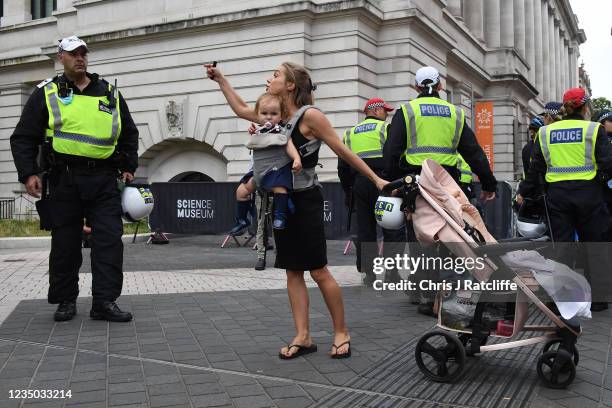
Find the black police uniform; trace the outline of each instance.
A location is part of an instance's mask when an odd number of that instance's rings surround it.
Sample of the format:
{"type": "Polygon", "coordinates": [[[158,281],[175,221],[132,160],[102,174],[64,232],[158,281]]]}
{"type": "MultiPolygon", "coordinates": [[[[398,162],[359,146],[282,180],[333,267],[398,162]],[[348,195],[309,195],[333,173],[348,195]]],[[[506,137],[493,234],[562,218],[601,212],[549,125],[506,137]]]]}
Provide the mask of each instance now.
{"type": "MultiPolygon", "coordinates": [[[[392,119],[389,129],[389,134],[383,150],[383,156],[386,168],[385,172],[389,180],[393,181],[408,174],[420,174],[421,166],[409,164],[404,157],[407,147],[407,127],[402,110],[398,109],[392,119]]],[[[488,161],[484,152],[478,143],[472,129],[464,122],[458,145],[457,150],[473,171],[480,179],[482,190],[492,192],[496,191],[497,182],[492,172],[488,161]]],[[[436,256],[435,248],[427,248],[419,246],[411,220],[406,224],[406,234],[411,256],[416,256],[420,254],[424,256],[436,256]]],[[[460,180],[460,170],[455,166],[442,166],[459,184],[460,180]]],[[[439,278],[435,271],[420,271],[421,276],[414,276],[415,279],[426,279],[435,280],[439,278]]],[[[430,94],[423,92],[416,98],[427,97],[441,98],[438,92],[434,91],[430,94]]],[[[433,293],[426,293],[421,302],[427,299],[427,303],[432,303],[433,293]]]]}
{"type": "MultiPolygon", "coordinates": [[[[580,241],[590,243],[602,242],[608,227],[609,215],[605,204],[603,188],[597,177],[591,180],[572,180],[546,183],[547,198],[552,234],[556,242],[573,242],[576,231],[580,241]]],[[[586,249],[587,266],[592,275],[587,277],[591,283],[593,302],[606,302],[612,300],[609,293],[612,284],[606,252],[601,250],[600,246],[589,245],[586,249]]],[[[519,194],[525,197],[530,197],[535,193],[540,181],[547,171],[547,167],[538,138],[533,147],[529,171],[519,186],[519,194]]],[[[612,149],[602,125],[600,126],[595,143],[595,157],[599,171],[603,171],[612,174],[612,149]]],[[[567,264],[571,264],[572,251],[568,251],[566,247],[561,246],[557,252],[561,253],[560,259],[567,264]]],[[[584,120],[580,114],[574,114],[563,118],[567,120],[584,120]]]]}
{"type": "MultiPolygon", "coordinates": [[[[81,246],[83,219],[86,218],[93,231],[91,239],[92,291],[94,305],[115,301],[121,292],[123,279],[122,268],[123,259],[121,195],[116,182],[120,171],[134,173],[138,165],[138,130],[133,121],[124,98],[119,94],[121,122],[121,131],[113,156],[104,160],[97,160],[54,152],[47,158],[50,162],[49,193],[51,216],[49,220],[52,232],[52,243],[49,264],[49,284],[48,301],[52,304],[75,301],[78,295],[78,272],[82,262],[81,246]]],[[[48,114],[43,86],[36,88],[26,103],[19,122],[10,140],[19,181],[25,183],[30,176],[40,174],[42,170],[37,162],[39,147],[43,144],[48,122],[48,114]]],[[[63,75],[53,78],[56,83],[65,82],[75,95],[98,96],[109,95],[108,83],[95,74],[87,73],[90,83],[82,91],[63,75]]]]}
{"type": "MultiPolygon", "coordinates": [[[[373,272],[373,259],[378,255],[377,240],[377,224],[374,213],[374,208],[379,195],[376,185],[367,178],[356,171],[347,163],[339,157],[338,162],[338,174],[343,189],[349,201],[351,196],[354,201],[355,213],[357,225],[356,260],[357,271],[366,273],[366,282],[375,280],[373,272]]],[[[405,233],[404,229],[396,230],[382,229],[385,256],[392,256],[397,251],[398,243],[405,242],[405,233]]],[[[380,158],[364,158],[363,160],[380,178],[385,178],[384,169],[384,159],[380,158]]],[[[387,280],[398,280],[397,271],[388,271],[387,280]]],[[[369,115],[366,119],[381,120],[369,115]]]]}

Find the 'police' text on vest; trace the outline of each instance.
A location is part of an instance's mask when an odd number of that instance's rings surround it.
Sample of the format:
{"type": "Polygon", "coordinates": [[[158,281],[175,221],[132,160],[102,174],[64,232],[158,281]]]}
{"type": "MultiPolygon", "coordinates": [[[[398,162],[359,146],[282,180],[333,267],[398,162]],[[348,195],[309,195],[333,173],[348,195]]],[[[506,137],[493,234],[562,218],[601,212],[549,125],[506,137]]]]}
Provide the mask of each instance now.
{"type": "Polygon", "coordinates": [[[375,123],[370,123],[366,124],[355,127],[354,132],[355,134],[372,131],[372,130],[376,129],[377,124],[375,123]]]}
{"type": "Polygon", "coordinates": [[[550,134],[550,144],[565,143],[581,143],[583,139],[583,130],[579,128],[575,128],[571,129],[552,130],[550,134]]]}
{"type": "Polygon", "coordinates": [[[450,107],[442,105],[430,104],[421,104],[420,107],[421,115],[424,116],[450,117],[451,117],[451,112],[450,107]]]}

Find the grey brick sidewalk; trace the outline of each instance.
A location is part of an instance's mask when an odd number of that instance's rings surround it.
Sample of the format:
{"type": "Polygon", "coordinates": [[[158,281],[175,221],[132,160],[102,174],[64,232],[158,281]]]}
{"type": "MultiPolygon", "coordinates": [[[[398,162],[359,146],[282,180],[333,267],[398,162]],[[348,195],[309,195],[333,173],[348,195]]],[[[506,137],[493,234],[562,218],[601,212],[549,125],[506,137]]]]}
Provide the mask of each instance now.
{"type": "Polygon", "coordinates": [[[575,382],[566,390],[552,390],[539,386],[534,366],[542,345],[484,354],[470,359],[462,377],[453,384],[436,384],[425,379],[416,366],[413,353],[417,339],[424,333],[433,329],[434,320],[419,315],[403,293],[379,292],[358,285],[359,276],[352,267],[353,255],[342,257],[343,242],[330,242],[330,268],[343,287],[345,306],[352,337],[353,357],[345,360],[332,360],[328,355],[332,342],[331,322],[319,290],[311,288],[311,327],[319,352],[285,362],[276,357],[281,346],[291,340],[294,332],[282,271],[270,269],[260,273],[249,268],[256,254],[245,248],[218,248],[219,236],[174,239],[170,245],[158,247],[141,244],[127,245],[124,292],[119,305],[134,312],[134,320],[127,324],[92,321],[88,317],[91,298],[87,297],[91,278],[85,266],[81,278],[81,296],[78,300],[79,315],[70,322],[55,323],[51,318],[55,307],[46,303],[47,251],[0,252],[0,361],[0,408],[7,407],[287,407],[291,408],[310,407],[612,407],[612,311],[594,314],[594,319],[585,322],[578,346],[581,355],[575,382]],[[71,399],[10,399],[9,390],[71,390],[71,399]]]}
{"type": "Polygon", "coordinates": [[[88,299],[79,299],[79,315],[71,322],[54,323],[50,317],[54,309],[43,300],[23,301],[0,328],[0,406],[51,407],[69,406],[90,407],[141,406],[152,407],[174,406],[197,407],[219,406],[248,407],[405,407],[462,406],[485,407],[530,406],[612,406],[612,378],[606,372],[612,365],[606,358],[610,351],[611,313],[600,314],[587,325],[579,346],[581,360],[576,380],[568,390],[562,391],[540,388],[535,377],[535,362],[541,346],[487,354],[471,359],[466,374],[455,384],[437,384],[426,381],[414,364],[414,343],[419,336],[433,327],[433,320],[417,315],[403,294],[386,293],[381,296],[367,287],[344,288],[347,313],[353,339],[353,358],[333,361],[327,354],[331,343],[330,321],[318,289],[311,290],[312,309],[311,320],[314,339],[319,346],[319,352],[288,362],[277,358],[279,347],[291,339],[293,328],[285,290],[242,291],[162,295],[123,296],[120,304],[134,311],[135,321],[125,324],[93,321],[87,318],[88,299]],[[9,389],[71,389],[73,398],[67,400],[26,400],[24,404],[7,398],[9,389]]]}

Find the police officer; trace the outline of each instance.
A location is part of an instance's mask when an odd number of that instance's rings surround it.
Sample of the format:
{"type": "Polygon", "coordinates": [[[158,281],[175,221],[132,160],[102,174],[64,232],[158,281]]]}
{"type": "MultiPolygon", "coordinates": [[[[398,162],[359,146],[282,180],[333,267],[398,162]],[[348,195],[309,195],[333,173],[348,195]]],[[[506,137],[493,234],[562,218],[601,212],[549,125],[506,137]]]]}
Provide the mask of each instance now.
{"type": "Polygon", "coordinates": [[[78,272],[82,263],[81,234],[84,217],[92,228],[91,249],[93,302],[89,317],[93,319],[116,321],[131,321],[132,315],[119,309],[115,302],[121,293],[123,276],[122,211],[118,177],[130,182],[137,167],[138,132],[124,99],[116,88],[95,74],[87,72],[88,48],[85,42],[74,35],[61,40],[57,58],[64,68],[63,74],[40,82],[27,102],[11,139],[11,147],[20,182],[24,183],[28,193],[35,197],[44,196],[37,204],[42,226],[53,231],[49,266],[49,304],[59,304],[53,318],[57,321],[71,320],[76,313],[76,301],[78,294],[78,272]],[[44,167],[37,163],[38,147],[43,144],[44,167]]]}
{"type": "Polygon", "coordinates": [[[537,116],[530,121],[528,128],[529,135],[529,139],[525,145],[522,150],[523,174],[523,179],[525,178],[527,173],[529,169],[529,165],[532,151],[537,133],[540,127],[544,126],[544,118],[537,116]]]}
{"type": "Polygon", "coordinates": [[[470,201],[475,198],[475,194],[473,190],[473,174],[471,168],[463,158],[460,154],[458,154],[457,161],[457,168],[459,172],[459,185],[466,196],[470,201]]]}
{"type": "MultiPolygon", "coordinates": [[[[612,144],[612,111],[608,110],[605,110],[598,116],[597,121],[603,126],[606,133],[608,137],[608,139],[612,144]]],[[[608,211],[612,216],[612,174],[604,174],[604,195],[608,210],[608,211]]],[[[612,221],[607,231],[605,240],[610,243],[612,240],[612,221]]],[[[610,247],[611,252],[612,250],[612,244],[608,244],[610,247]]]]}
{"type": "MultiPolygon", "coordinates": [[[[431,159],[439,163],[459,182],[460,175],[456,165],[459,152],[475,174],[479,177],[482,188],[480,199],[486,201],[494,199],[497,182],[491,170],[486,156],[466,122],[463,110],[441,99],[439,93],[442,88],[438,71],[432,67],[422,67],[415,74],[416,89],[419,93],[417,98],[402,106],[395,114],[390,125],[388,138],[383,151],[387,179],[393,180],[408,174],[419,174],[424,160],[431,159]]],[[[421,304],[418,308],[419,313],[432,315],[433,300],[430,296],[421,297],[421,304]]],[[[408,242],[417,242],[411,221],[407,225],[408,242]]],[[[412,244],[410,252],[423,250],[412,244]]]]}
{"type": "Polygon", "coordinates": [[[561,108],[563,107],[563,104],[559,102],[549,102],[545,104],[544,111],[540,115],[543,119],[545,125],[549,125],[552,123],[562,120],[561,108]]]}
{"type": "MultiPolygon", "coordinates": [[[[365,273],[364,284],[370,285],[377,279],[373,272],[373,259],[377,254],[377,226],[374,209],[379,193],[376,187],[372,182],[355,171],[345,162],[339,158],[338,163],[338,174],[345,193],[350,198],[346,201],[354,200],[358,233],[356,245],[357,258],[356,262],[358,271],[365,273]]],[[[389,112],[395,109],[379,98],[372,98],[366,102],[364,109],[366,116],[365,120],[344,132],[343,143],[365,162],[372,170],[382,177],[384,169],[383,158],[383,147],[387,138],[388,125],[385,121],[389,112]]],[[[394,231],[383,229],[384,242],[401,242],[405,240],[403,229],[394,231]]],[[[396,270],[386,272],[385,281],[399,281],[399,276],[396,270]]],[[[384,247],[386,252],[393,251],[393,244],[389,244],[384,247]]]]}
{"type": "MultiPolygon", "coordinates": [[[[596,177],[598,170],[612,174],[612,149],[603,127],[598,123],[584,120],[590,118],[591,104],[586,92],[581,88],[573,88],[564,92],[563,100],[564,120],[539,128],[538,141],[534,146],[529,171],[526,178],[519,187],[519,198],[532,195],[540,176],[544,175],[547,186],[547,201],[553,238],[558,242],[573,242],[577,230],[580,241],[590,243],[601,242],[608,225],[609,216],[606,209],[601,185],[596,177]]],[[[591,310],[600,311],[608,308],[606,293],[610,287],[607,253],[592,245],[586,247],[587,270],[591,273],[587,277],[591,284],[593,301],[591,310]]]]}

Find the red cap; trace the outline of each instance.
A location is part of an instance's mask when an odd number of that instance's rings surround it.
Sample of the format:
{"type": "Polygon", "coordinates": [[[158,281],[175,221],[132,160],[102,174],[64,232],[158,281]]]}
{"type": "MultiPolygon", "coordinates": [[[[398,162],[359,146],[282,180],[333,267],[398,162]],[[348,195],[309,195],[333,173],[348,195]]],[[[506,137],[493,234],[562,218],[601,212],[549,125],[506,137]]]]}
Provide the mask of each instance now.
{"type": "Polygon", "coordinates": [[[585,104],[589,99],[589,98],[584,89],[576,87],[578,88],[572,88],[566,91],[563,96],[563,104],[566,104],[571,107],[576,108],[581,106],[585,104]]]}
{"type": "Polygon", "coordinates": [[[394,108],[386,103],[383,99],[379,98],[372,98],[367,101],[365,106],[364,108],[364,112],[370,109],[374,109],[378,107],[382,107],[387,111],[392,111],[395,109],[394,108]]]}

